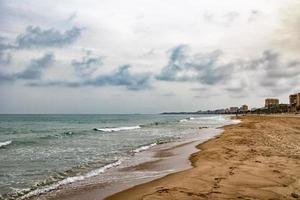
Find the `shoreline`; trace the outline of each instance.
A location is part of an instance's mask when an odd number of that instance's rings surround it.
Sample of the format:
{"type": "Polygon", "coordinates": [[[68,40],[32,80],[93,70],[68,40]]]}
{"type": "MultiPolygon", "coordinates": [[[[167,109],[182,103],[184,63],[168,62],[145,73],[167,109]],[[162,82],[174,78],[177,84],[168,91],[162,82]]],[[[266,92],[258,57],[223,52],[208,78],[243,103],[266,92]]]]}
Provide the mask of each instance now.
{"type": "Polygon", "coordinates": [[[87,179],[81,182],[75,182],[74,185],[67,185],[57,190],[46,193],[30,198],[34,200],[37,199],[69,200],[90,199],[103,199],[116,193],[134,186],[148,182],[170,174],[182,171],[192,167],[189,158],[190,155],[198,151],[196,147],[198,144],[206,141],[219,135],[223,131],[219,128],[207,128],[205,129],[200,129],[194,134],[182,141],[176,141],[155,146],[145,151],[139,152],[135,155],[135,159],[139,160],[139,157],[147,157],[149,161],[138,162],[127,167],[122,165],[115,168],[110,169],[111,171],[106,174],[102,174],[98,177],[94,177],[91,179],[87,179]],[[121,177],[125,177],[127,173],[143,173],[150,174],[150,176],[140,175],[134,179],[126,180],[122,179],[118,182],[98,183],[97,179],[101,179],[103,175],[108,177],[117,175],[121,177]]]}
{"type": "Polygon", "coordinates": [[[296,117],[280,115],[276,116],[272,116],[240,116],[242,123],[238,124],[224,126],[224,132],[220,135],[207,141],[197,145],[198,152],[191,154],[189,158],[193,167],[187,170],[170,174],[158,179],[142,184],[133,187],[105,198],[105,200],[132,199],[130,200],[145,199],[227,199],[295,199],[300,198],[300,117],[296,117]]]}

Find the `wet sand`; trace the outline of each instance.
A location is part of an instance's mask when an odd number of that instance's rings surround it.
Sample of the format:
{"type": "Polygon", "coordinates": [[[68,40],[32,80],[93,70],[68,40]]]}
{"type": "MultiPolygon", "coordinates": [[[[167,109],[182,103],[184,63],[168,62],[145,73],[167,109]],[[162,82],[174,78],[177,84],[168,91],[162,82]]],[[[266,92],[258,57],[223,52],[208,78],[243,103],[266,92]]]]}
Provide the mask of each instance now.
{"type": "Polygon", "coordinates": [[[200,151],[191,155],[190,158],[193,168],[180,172],[171,174],[150,182],[136,186],[108,197],[106,200],[159,200],[164,199],[169,200],[180,199],[184,200],[219,199],[300,199],[300,118],[291,116],[241,116],[242,123],[235,125],[226,126],[223,134],[196,147],[202,151],[200,151]]]}

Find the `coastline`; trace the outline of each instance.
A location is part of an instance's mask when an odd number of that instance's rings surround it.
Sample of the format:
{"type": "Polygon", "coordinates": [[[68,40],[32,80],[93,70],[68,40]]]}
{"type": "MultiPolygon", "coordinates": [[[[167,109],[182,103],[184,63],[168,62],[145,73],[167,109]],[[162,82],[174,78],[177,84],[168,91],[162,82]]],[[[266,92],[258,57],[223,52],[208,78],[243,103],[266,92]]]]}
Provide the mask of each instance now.
{"type": "Polygon", "coordinates": [[[223,127],[224,131],[221,135],[207,141],[198,145],[198,152],[192,154],[190,158],[193,168],[183,171],[171,174],[149,182],[135,186],[131,188],[108,197],[104,200],[132,199],[130,200],[141,199],[226,199],[295,199],[300,198],[300,118],[295,116],[244,116],[239,118],[242,122],[236,125],[230,125],[223,127]]]}
{"type": "Polygon", "coordinates": [[[122,162],[122,165],[111,169],[105,173],[79,182],[75,182],[70,185],[63,186],[56,190],[35,196],[29,199],[77,200],[82,199],[102,199],[121,191],[162,177],[167,175],[192,168],[189,158],[190,155],[198,151],[196,147],[198,144],[206,141],[219,135],[223,131],[219,128],[212,128],[198,129],[198,131],[181,141],[175,141],[154,146],[148,150],[139,152],[134,155],[134,160],[130,159],[130,163],[126,163],[122,162]],[[118,182],[99,183],[99,180],[117,176],[118,176],[118,182]],[[137,173],[136,179],[132,175],[128,175],[137,173]],[[144,160],[148,157],[148,161],[144,160]],[[143,162],[135,162],[140,160],[143,162]],[[125,178],[129,176],[130,178],[125,178]]]}

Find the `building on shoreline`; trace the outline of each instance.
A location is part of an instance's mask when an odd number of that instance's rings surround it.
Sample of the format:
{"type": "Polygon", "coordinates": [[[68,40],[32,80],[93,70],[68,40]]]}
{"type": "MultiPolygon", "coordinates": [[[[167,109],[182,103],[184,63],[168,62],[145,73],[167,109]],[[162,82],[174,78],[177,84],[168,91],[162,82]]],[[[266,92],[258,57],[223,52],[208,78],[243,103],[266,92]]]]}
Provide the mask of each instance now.
{"type": "Polygon", "coordinates": [[[260,108],[254,108],[248,109],[250,108],[246,105],[242,105],[241,107],[235,107],[223,108],[215,110],[211,110],[201,111],[201,110],[194,112],[166,112],[161,114],[245,114],[249,113],[254,114],[272,114],[285,113],[292,112],[296,113],[296,114],[300,112],[300,93],[295,93],[297,94],[293,94],[289,95],[289,104],[285,103],[279,103],[279,99],[275,98],[266,98],[265,101],[265,106],[260,108]]]}
{"type": "Polygon", "coordinates": [[[265,99],[265,107],[268,108],[278,107],[279,105],[279,99],[275,98],[269,98],[265,99]]]}
{"type": "Polygon", "coordinates": [[[289,104],[290,108],[291,113],[292,112],[296,112],[300,110],[300,93],[295,93],[297,94],[293,94],[289,96],[290,106],[289,104]]]}
{"type": "Polygon", "coordinates": [[[289,112],[289,108],[290,108],[289,104],[287,104],[281,103],[280,105],[279,103],[278,109],[279,113],[285,113],[289,112]]]}
{"type": "Polygon", "coordinates": [[[289,95],[289,104],[283,103],[279,103],[279,99],[275,98],[269,98],[265,99],[265,107],[259,108],[255,110],[251,111],[251,113],[262,114],[282,113],[294,112],[296,112],[295,113],[300,111],[300,93],[295,93],[297,94],[293,94],[289,95]]]}
{"type": "Polygon", "coordinates": [[[247,105],[242,105],[240,109],[240,112],[245,113],[246,113],[250,110],[249,109],[247,105]]]}

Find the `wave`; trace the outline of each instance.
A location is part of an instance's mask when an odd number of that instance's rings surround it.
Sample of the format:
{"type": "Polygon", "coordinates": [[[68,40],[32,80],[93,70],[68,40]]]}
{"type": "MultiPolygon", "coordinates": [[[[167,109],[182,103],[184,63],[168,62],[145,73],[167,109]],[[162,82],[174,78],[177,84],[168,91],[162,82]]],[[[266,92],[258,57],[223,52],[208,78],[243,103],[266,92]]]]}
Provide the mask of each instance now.
{"type": "Polygon", "coordinates": [[[141,128],[142,127],[138,125],[138,126],[123,127],[111,128],[99,128],[101,129],[97,128],[92,129],[96,131],[109,132],[115,132],[119,131],[132,130],[141,128]]]}
{"type": "MultiPolygon", "coordinates": [[[[191,117],[187,117],[189,118],[185,118],[178,121],[181,122],[189,122],[187,121],[198,119],[198,118],[191,117]]],[[[201,118],[199,118],[199,119],[200,119],[201,118]]]]}
{"type": "Polygon", "coordinates": [[[187,119],[181,119],[180,122],[187,122],[189,120],[187,119]]]}
{"type": "Polygon", "coordinates": [[[132,152],[137,153],[144,151],[152,147],[157,145],[157,143],[153,143],[148,145],[142,146],[140,147],[132,151],[132,152]]]}
{"type": "Polygon", "coordinates": [[[54,190],[62,186],[73,183],[75,182],[84,180],[84,179],[93,177],[103,173],[107,170],[111,168],[119,166],[121,164],[121,160],[118,160],[114,162],[106,165],[97,169],[93,170],[89,172],[84,175],[75,176],[66,178],[50,185],[46,186],[42,188],[34,189],[36,190],[29,189],[29,192],[25,190],[23,191],[27,193],[23,195],[20,199],[27,199],[31,197],[35,196],[54,190]]]}
{"type": "Polygon", "coordinates": [[[39,139],[60,139],[64,137],[73,136],[75,133],[71,131],[65,131],[67,132],[63,132],[58,134],[51,135],[47,135],[39,137],[39,139]]]}
{"type": "Polygon", "coordinates": [[[11,144],[13,142],[11,141],[7,141],[3,142],[0,142],[0,148],[11,144]]]}
{"type": "Polygon", "coordinates": [[[205,121],[209,120],[216,121],[225,121],[226,119],[225,117],[221,116],[207,116],[203,117],[190,117],[179,120],[179,122],[185,122],[192,121],[201,120],[205,121]]]}
{"type": "Polygon", "coordinates": [[[221,121],[225,121],[228,120],[227,117],[227,116],[220,115],[216,115],[214,116],[210,116],[195,118],[195,119],[210,120],[219,121],[217,122],[221,121]]]}

